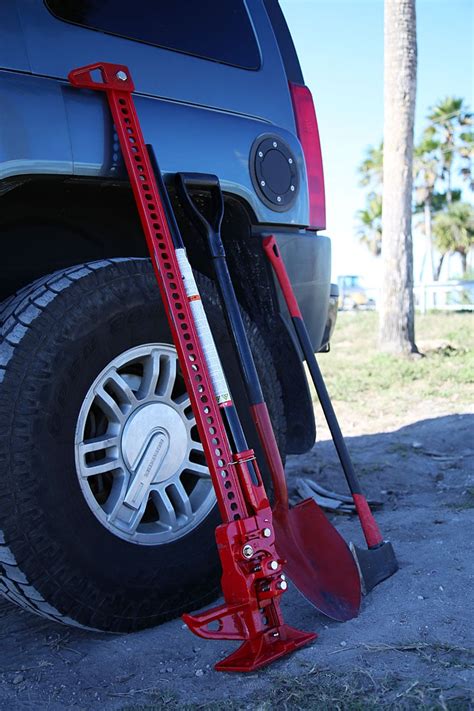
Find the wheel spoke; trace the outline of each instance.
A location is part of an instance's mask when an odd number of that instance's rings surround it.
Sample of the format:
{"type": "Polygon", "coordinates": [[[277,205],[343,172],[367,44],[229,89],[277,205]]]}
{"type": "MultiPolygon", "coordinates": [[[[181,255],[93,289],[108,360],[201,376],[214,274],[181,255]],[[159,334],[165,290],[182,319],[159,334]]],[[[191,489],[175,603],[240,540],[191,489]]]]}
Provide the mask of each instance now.
{"type": "Polygon", "coordinates": [[[188,520],[192,518],[193,512],[191,502],[187,493],[180,479],[178,477],[172,484],[168,486],[169,496],[179,515],[183,516],[188,520]]]}
{"type": "Polygon", "coordinates": [[[210,479],[210,474],[209,470],[207,466],[195,463],[188,460],[188,463],[186,467],[186,470],[200,478],[205,479],[210,479]]]}
{"type": "Polygon", "coordinates": [[[121,405],[126,407],[128,409],[136,404],[136,398],[135,394],[122,376],[116,371],[112,371],[106,383],[113,391],[119,400],[121,405]]]}
{"type": "Polygon", "coordinates": [[[198,452],[204,452],[204,449],[202,444],[203,443],[192,440],[190,441],[189,452],[195,451],[198,452]]]}
{"type": "Polygon", "coordinates": [[[140,399],[151,399],[155,394],[160,373],[161,358],[158,350],[154,349],[144,361],[144,371],[143,378],[139,393],[140,393],[140,399]]]}
{"type": "Polygon", "coordinates": [[[176,406],[181,409],[185,409],[190,406],[190,400],[189,396],[187,392],[185,392],[174,398],[174,401],[173,401],[176,406]]]}
{"type": "Polygon", "coordinates": [[[124,419],[124,415],[118,404],[114,399],[104,388],[103,384],[100,384],[95,391],[95,401],[106,417],[113,422],[121,424],[124,419]]]}
{"type": "Polygon", "coordinates": [[[196,423],[193,411],[192,410],[189,396],[187,392],[185,392],[180,395],[174,398],[173,403],[177,405],[179,409],[182,413],[186,420],[186,425],[189,432],[196,423]]]}
{"type": "Polygon", "coordinates": [[[170,399],[175,384],[177,372],[177,357],[167,355],[167,356],[161,359],[161,367],[157,390],[157,394],[164,398],[170,399]]]}
{"type": "Polygon", "coordinates": [[[88,464],[84,462],[80,470],[81,477],[86,478],[111,472],[116,469],[118,465],[118,461],[117,457],[110,456],[88,464]]]}
{"type": "Polygon", "coordinates": [[[101,451],[114,447],[118,447],[119,443],[119,438],[114,435],[109,435],[105,434],[88,440],[77,443],[81,455],[84,456],[89,453],[101,451]]]}
{"type": "Polygon", "coordinates": [[[159,514],[160,523],[173,531],[178,528],[177,518],[175,509],[163,485],[159,490],[155,490],[151,492],[152,497],[159,514]]]}

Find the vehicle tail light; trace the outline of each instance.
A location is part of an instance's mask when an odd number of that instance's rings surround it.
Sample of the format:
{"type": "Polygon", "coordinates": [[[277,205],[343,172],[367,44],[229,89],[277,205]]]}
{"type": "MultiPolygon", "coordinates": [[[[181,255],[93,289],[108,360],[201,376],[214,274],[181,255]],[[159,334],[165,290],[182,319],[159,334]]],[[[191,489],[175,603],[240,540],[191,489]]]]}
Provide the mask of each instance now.
{"type": "Polygon", "coordinates": [[[306,166],[308,182],[310,213],[310,226],[317,229],[324,229],[326,225],[324,177],[318,127],[313,100],[310,90],[306,86],[289,82],[298,137],[303,149],[306,166]]]}

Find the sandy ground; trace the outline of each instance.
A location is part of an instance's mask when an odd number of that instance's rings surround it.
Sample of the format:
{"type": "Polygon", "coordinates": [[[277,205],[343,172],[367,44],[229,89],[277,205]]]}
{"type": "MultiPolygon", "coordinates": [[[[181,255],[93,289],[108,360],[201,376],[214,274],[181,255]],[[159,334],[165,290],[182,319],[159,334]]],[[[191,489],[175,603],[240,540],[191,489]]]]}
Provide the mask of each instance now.
{"type": "MultiPolygon", "coordinates": [[[[400,562],[400,571],[365,598],[359,617],[342,625],[319,616],[292,587],[283,600],[286,621],[302,629],[318,631],[316,643],[262,671],[246,676],[215,673],[212,663],[236,647],[235,643],[206,642],[191,635],[180,620],[128,637],[89,634],[47,622],[0,601],[0,709],[137,709],[198,707],[225,708],[406,708],[472,709],[473,703],[470,693],[474,686],[474,614],[473,591],[474,471],[473,414],[449,414],[450,410],[426,402],[377,425],[374,418],[360,424],[345,420],[349,447],[367,493],[385,502],[377,518],[385,536],[393,542],[400,562]]],[[[291,487],[297,476],[313,477],[324,486],[345,491],[333,448],[322,427],[322,439],[308,455],[290,458],[286,466],[291,487]]],[[[356,518],[340,515],[332,520],[347,539],[364,545],[356,518]]]]}

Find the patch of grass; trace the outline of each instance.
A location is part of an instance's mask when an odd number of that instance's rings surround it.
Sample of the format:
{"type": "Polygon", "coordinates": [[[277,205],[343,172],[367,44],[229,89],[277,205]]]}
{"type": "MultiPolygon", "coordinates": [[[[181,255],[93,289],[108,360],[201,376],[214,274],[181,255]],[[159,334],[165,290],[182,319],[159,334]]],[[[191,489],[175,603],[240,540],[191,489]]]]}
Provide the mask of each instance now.
{"type": "MultiPolygon", "coordinates": [[[[365,652],[378,654],[395,651],[405,653],[414,653],[427,662],[432,663],[444,668],[453,667],[463,669],[474,669],[474,654],[473,650],[450,643],[438,642],[427,642],[418,641],[410,643],[398,643],[366,644],[360,645],[365,652]]],[[[341,650],[336,650],[339,652],[348,651],[354,647],[348,647],[341,650]]]]}
{"type": "Polygon", "coordinates": [[[212,702],[186,704],[167,697],[162,699],[151,705],[127,706],[124,711],[174,711],[220,711],[224,708],[228,711],[273,711],[278,708],[284,711],[331,710],[338,711],[374,711],[380,709],[395,711],[426,710],[460,711],[470,708],[470,699],[468,690],[443,689],[420,681],[403,679],[395,674],[390,674],[381,679],[375,679],[369,671],[360,669],[347,674],[336,674],[325,669],[313,668],[305,674],[291,678],[280,676],[274,677],[271,688],[253,693],[243,701],[236,702],[228,698],[212,702]]]}
{"type": "Polygon", "coordinates": [[[366,670],[360,669],[348,674],[337,674],[322,670],[315,670],[307,675],[296,679],[283,679],[275,685],[268,700],[245,707],[265,711],[272,711],[276,708],[281,708],[287,711],[303,711],[324,709],[342,711],[369,711],[381,709],[389,709],[395,711],[407,711],[412,709],[441,710],[456,711],[469,708],[469,692],[462,690],[446,693],[441,689],[417,680],[413,681],[402,679],[395,674],[386,675],[383,679],[376,679],[366,670]]]}
{"type": "Polygon", "coordinates": [[[457,511],[466,510],[474,508],[474,488],[470,487],[464,492],[462,500],[458,502],[451,502],[446,504],[446,508],[452,509],[457,511]]]}
{"type": "Polygon", "coordinates": [[[412,446],[409,445],[402,442],[394,442],[387,447],[386,451],[391,454],[395,454],[404,459],[408,457],[413,455],[414,452],[418,452],[418,450],[414,450],[412,446]]]}
{"type": "Polygon", "coordinates": [[[379,352],[377,348],[377,314],[372,312],[348,313],[341,312],[338,318],[330,353],[318,358],[330,393],[334,399],[353,403],[362,400],[369,402],[373,395],[380,396],[388,407],[404,395],[417,398],[452,398],[461,403],[470,403],[473,397],[474,369],[474,324],[471,314],[446,314],[442,313],[418,315],[416,319],[417,343],[425,357],[399,357],[379,352]]]}

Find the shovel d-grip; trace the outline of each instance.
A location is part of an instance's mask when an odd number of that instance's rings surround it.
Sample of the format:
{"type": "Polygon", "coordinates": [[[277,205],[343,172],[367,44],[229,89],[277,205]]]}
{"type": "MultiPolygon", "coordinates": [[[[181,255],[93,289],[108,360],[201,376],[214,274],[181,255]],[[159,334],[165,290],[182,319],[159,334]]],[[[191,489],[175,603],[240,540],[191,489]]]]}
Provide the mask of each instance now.
{"type": "Polygon", "coordinates": [[[104,63],[97,63],[70,71],[69,80],[75,87],[102,91],[106,93],[175,346],[224,523],[216,529],[216,538],[223,571],[222,586],[225,604],[196,616],[184,615],[185,620],[193,632],[208,639],[240,639],[245,641],[238,650],[216,665],[216,669],[230,671],[252,671],[292,651],[314,639],[317,635],[299,631],[284,624],[279,606],[279,598],[286,587],[274,541],[272,514],[253,451],[248,448],[228,388],[193,275],[158,166],[154,167],[142,133],[132,97],[134,86],[127,66],[104,63]]]}

